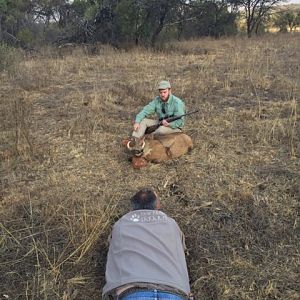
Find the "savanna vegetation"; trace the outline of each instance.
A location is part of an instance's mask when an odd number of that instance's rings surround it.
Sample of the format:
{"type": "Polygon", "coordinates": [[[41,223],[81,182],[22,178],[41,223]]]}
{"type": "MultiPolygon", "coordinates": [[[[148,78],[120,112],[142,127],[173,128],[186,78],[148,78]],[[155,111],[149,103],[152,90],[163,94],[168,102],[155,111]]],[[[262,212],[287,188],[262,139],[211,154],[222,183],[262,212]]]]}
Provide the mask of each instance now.
{"type": "Polygon", "coordinates": [[[163,41],[176,39],[181,40],[206,36],[216,37],[227,36],[234,36],[244,32],[249,37],[260,34],[274,26],[282,32],[299,27],[299,5],[279,6],[285,1],[275,0],[197,0],[188,1],[180,0],[108,0],[30,0],[0,0],[0,41],[29,50],[39,50],[41,45],[62,45],[66,43],[87,44],[103,43],[112,45],[118,48],[130,47],[136,45],[148,47],[159,47],[163,41]],[[277,15],[278,7],[283,7],[284,14],[277,15]]]}
{"type": "Polygon", "coordinates": [[[300,24],[300,5],[291,5],[289,6],[285,6],[279,7],[273,15],[274,26],[278,27],[280,32],[295,32],[299,30],[300,24]]]}
{"type": "Polygon", "coordinates": [[[159,50],[136,48],[126,51],[99,44],[91,54],[82,47],[73,47],[71,52],[59,53],[54,48],[43,48],[34,57],[19,49],[13,50],[5,45],[0,46],[1,65],[0,82],[0,227],[0,299],[101,299],[109,232],[114,222],[129,209],[129,198],[139,187],[150,186],[157,190],[162,202],[162,209],[177,221],[186,235],[187,259],[192,289],[197,299],[299,299],[299,211],[300,189],[300,120],[299,115],[300,75],[300,35],[294,34],[246,38],[206,38],[168,43],[159,50]],[[157,82],[162,79],[171,80],[174,94],[185,100],[188,111],[199,107],[200,113],[187,118],[185,132],[192,137],[196,148],[189,154],[164,164],[152,164],[138,171],[133,169],[120,141],[130,134],[132,120],[136,112],[155,95],[157,82]]]}

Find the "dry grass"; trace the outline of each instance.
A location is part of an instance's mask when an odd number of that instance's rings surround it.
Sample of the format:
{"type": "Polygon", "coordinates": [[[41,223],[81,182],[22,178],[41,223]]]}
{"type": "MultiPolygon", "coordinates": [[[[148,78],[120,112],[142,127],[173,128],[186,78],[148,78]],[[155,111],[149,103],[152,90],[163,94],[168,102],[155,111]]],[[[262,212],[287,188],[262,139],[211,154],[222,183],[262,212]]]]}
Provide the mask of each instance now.
{"type": "Polygon", "coordinates": [[[8,74],[2,73],[0,79],[0,128],[1,188],[0,285],[1,297],[9,299],[99,299],[103,287],[108,235],[112,224],[127,211],[129,198],[141,186],[153,186],[161,197],[164,211],[177,220],[186,235],[188,250],[187,257],[192,288],[198,299],[299,299],[299,245],[300,151],[299,96],[300,92],[299,35],[279,35],[257,39],[207,39],[171,44],[163,51],[155,52],[139,49],[126,52],[107,49],[93,56],[87,56],[79,50],[61,58],[47,49],[41,57],[29,58],[21,63],[8,74]],[[163,165],[152,165],[140,171],[133,170],[120,144],[121,139],[130,133],[132,119],[140,107],[154,97],[157,81],[164,78],[171,80],[175,94],[185,99],[188,109],[200,108],[201,114],[188,118],[186,129],[196,144],[191,154],[163,165]]]}

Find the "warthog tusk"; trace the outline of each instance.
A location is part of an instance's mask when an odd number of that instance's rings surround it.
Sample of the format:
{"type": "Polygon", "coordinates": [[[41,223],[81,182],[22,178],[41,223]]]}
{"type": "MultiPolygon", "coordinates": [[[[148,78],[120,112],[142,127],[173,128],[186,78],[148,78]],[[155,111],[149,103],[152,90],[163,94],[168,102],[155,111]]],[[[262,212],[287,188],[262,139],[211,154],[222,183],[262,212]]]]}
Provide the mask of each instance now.
{"type": "MultiPolygon", "coordinates": [[[[126,145],[129,150],[134,150],[134,148],[130,147],[130,141],[128,141],[127,145],[126,145]]],[[[145,141],[143,141],[141,148],[142,149],[144,149],[145,145],[145,141]]]]}
{"type": "Polygon", "coordinates": [[[128,149],[131,150],[132,150],[132,147],[130,147],[130,142],[132,141],[128,141],[127,146],[128,149]]]}

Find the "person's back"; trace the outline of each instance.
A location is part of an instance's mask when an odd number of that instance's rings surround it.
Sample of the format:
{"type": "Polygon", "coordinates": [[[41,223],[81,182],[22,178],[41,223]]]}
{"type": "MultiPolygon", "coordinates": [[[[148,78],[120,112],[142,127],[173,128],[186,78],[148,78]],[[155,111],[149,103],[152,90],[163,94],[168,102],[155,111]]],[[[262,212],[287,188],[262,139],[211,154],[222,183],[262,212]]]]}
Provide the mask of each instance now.
{"type": "Polygon", "coordinates": [[[138,287],[147,291],[155,288],[161,290],[181,295],[187,296],[190,292],[189,281],[184,251],[184,245],[183,236],[176,222],[164,213],[160,211],[152,209],[139,209],[130,212],[123,216],[113,227],[112,236],[108,256],[106,270],[106,284],[103,289],[103,295],[108,294],[114,295],[117,290],[122,291],[128,287],[138,287]]]}

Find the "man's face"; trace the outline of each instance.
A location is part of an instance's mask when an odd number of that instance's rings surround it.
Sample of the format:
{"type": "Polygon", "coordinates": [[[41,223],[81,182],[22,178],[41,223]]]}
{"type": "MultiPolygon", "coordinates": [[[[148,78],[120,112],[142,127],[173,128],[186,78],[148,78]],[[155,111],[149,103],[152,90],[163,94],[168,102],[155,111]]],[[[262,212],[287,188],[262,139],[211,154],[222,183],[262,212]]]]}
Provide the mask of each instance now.
{"type": "Polygon", "coordinates": [[[166,88],[168,89],[160,89],[159,91],[159,95],[162,101],[166,102],[166,100],[167,102],[170,94],[170,89],[166,88]]]}

